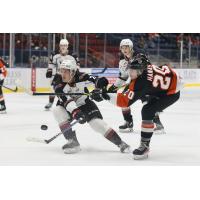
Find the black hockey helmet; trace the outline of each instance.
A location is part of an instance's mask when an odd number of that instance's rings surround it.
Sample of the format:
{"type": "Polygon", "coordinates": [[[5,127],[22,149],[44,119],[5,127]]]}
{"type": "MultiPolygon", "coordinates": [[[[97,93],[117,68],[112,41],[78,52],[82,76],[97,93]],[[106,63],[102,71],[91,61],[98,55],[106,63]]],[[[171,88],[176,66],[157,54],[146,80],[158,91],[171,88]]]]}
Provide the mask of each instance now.
{"type": "Polygon", "coordinates": [[[149,60],[145,54],[140,53],[139,55],[138,53],[128,65],[128,69],[143,70],[147,68],[147,65],[151,64],[149,60]]]}

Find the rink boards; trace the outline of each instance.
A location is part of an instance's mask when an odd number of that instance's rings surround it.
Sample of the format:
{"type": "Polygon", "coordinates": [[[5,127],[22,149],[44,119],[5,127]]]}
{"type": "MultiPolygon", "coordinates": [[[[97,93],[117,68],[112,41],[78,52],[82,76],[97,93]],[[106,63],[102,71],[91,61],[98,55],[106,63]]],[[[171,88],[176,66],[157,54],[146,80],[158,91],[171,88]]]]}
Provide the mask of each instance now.
{"type": "MultiPolygon", "coordinates": [[[[35,85],[36,91],[39,92],[46,92],[50,90],[50,80],[46,78],[45,73],[46,75],[46,68],[37,68],[34,72],[29,68],[12,68],[8,69],[8,75],[6,79],[5,80],[4,85],[12,88],[18,85],[19,90],[17,91],[22,92],[25,90],[22,88],[31,89],[33,86],[33,82],[35,85]],[[21,85],[17,84],[18,80],[20,80],[21,85]]],[[[185,84],[183,85],[186,87],[200,87],[200,69],[175,69],[182,78],[185,84]]],[[[109,68],[102,74],[95,74],[99,72],[104,68],[81,68],[80,71],[97,75],[107,77],[109,80],[110,84],[114,83],[116,79],[118,76],[119,72],[118,68],[109,68]]],[[[11,92],[5,89],[4,89],[4,92],[11,92]]]]}

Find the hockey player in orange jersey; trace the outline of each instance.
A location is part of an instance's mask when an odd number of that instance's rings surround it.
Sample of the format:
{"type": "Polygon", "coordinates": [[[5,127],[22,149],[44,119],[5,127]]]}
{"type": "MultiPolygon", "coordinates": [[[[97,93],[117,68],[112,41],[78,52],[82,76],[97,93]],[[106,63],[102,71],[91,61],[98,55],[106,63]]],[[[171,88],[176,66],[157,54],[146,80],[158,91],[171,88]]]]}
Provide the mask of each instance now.
{"type": "Polygon", "coordinates": [[[182,85],[181,81],[179,77],[173,69],[168,66],[164,65],[159,67],[151,64],[147,57],[142,54],[138,54],[131,63],[128,64],[129,75],[131,79],[131,82],[125,88],[122,93],[112,94],[105,93],[105,94],[101,96],[105,99],[109,100],[114,104],[120,107],[128,107],[138,100],[142,100],[143,106],[141,112],[142,117],[141,132],[141,139],[139,147],[133,151],[134,159],[143,159],[148,157],[150,141],[154,131],[154,122],[153,120],[157,112],[161,112],[168,107],[173,104],[179,99],[180,95],[180,89],[182,85]]]}
{"type": "Polygon", "coordinates": [[[6,64],[0,57],[0,114],[2,114],[6,113],[6,107],[4,98],[2,88],[4,81],[4,80],[7,75],[6,64]]]}

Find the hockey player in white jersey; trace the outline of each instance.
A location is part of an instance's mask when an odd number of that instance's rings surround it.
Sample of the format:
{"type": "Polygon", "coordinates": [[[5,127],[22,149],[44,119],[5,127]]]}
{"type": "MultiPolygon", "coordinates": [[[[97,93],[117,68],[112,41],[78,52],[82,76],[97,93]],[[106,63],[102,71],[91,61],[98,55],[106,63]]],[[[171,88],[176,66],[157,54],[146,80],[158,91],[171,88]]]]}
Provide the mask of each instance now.
{"type": "MultiPolygon", "coordinates": [[[[59,53],[57,54],[52,53],[49,59],[49,63],[48,68],[46,74],[46,78],[50,78],[51,92],[53,92],[53,83],[57,77],[57,75],[55,74],[59,73],[59,68],[62,62],[70,57],[68,48],[69,44],[68,40],[66,39],[61,39],[59,45],[59,53]]],[[[45,107],[46,110],[48,110],[52,107],[55,97],[56,96],[49,96],[49,102],[45,107]]],[[[79,61],[77,56],[74,54],[72,54],[72,55],[76,61],[79,66],[79,61]]]]}
{"type": "MultiPolygon", "coordinates": [[[[122,39],[120,43],[120,50],[122,54],[122,55],[119,62],[119,76],[116,81],[108,90],[108,92],[113,92],[118,90],[118,88],[119,88],[126,84],[129,80],[129,76],[128,72],[127,67],[129,61],[132,60],[135,55],[135,53],[133,50],[133,42],[129,39],[122,39]]],[[[131,114],[131,110],[130,107],[125,107],[127,108],[122,108],[122,112],[125,123],[123,125],[119,126],[119,131],[122,132],[132,132],[133,130],[133,118],[131,114]]]]}
{"type": "MultiPolygon", "coordinates": [[[[60,129],[64,136],[68,142],[63,147],[64,153],[68,154],[73,153],[77,153],[80,149],[80,145],[76,136],[76,132],[72,129],[68,130],[71,121],[75,119],[80,121],[78,122],[82,124],[87,122],[94,131],[99,133],[103,135],[107,139],[118,147],[122,153],[129,152],[129,145],[122,141],[118,134],[104,121],[100,111],[95,103],[91,100],[90,100],[88,95],[74,95],[66,96],[62,95],[64,96],[60,96],[56,106],[53,111],[55,119],[58,123],[60,129]]],[[[60,72],[61,76],[54,85],[55,93],[84,93],[87,85],[87,81],[93,82],[97,88],[99,87],[101,88],[108,84],[107,79],[103,78],[105,77],[99,78],[83,73],[79,72],[76,62],[72,59],[69,59],[62,62],[60,66],[60,72]]]]}

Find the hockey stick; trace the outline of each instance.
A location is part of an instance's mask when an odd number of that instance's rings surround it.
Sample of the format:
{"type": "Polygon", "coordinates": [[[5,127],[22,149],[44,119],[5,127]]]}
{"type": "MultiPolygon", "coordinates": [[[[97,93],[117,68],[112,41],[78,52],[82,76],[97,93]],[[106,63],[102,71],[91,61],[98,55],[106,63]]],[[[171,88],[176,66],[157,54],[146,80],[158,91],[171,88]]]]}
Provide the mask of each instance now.
{"type": "MultiPolygon", "coordinates": [[[[36,142],[41,143],[48,144],[54,140],[59,136],[63,134],[64,133],[60,132],[59,133],[53,136],[52,138],[48,139],[43,139],[34,137],[30,137],[26,138],[27,141],[32,142],[36,142]]],[[[70,122],[70,126],[65,130],[67,131],[71,129],[75,124],[79,123],[79,120],[78,120],[76,121],[75,121],[71,123],[70,122]]]]}
{"type": "MultiPolygon", "coordinates": [[[[38,96],[36,95],[40,96],[51,95],[53,96],[54,95],[60,96],[64,96],[67,95],[65,96],[70,95],[85,95],[89,96],[93,94],[93,90],[92,92],[87,92],[73,93],[48,93],[44,92],[46,93],[43,93],[39,92],[41,93],[33,92],[32,95],[38,96]]],[[[112,93],[116,93],[114,92],[99,92],[97,93],[96,91],[96,94],[105,94],[105,93],[107,94],[112,93]]],[[[124,85],[123,85],[117,88],[117,90],[118,90],[128,85],[126,84],[124,85]]]]}
{"type": "Polygon", "coordinates": [[[33,92],[32,95],[39,96],[52,95],[52,96],[55,95],[59,96],[72,95],[90,95],[90,93],[41,93],[33,92]]]}
{"type": "Polygon", "coordinates": [[[18,90],[18,89],[17,85],[15,89],[14,89],[7,87],[3,85],[2,87],[3,87],[13,92],[17,92],[18,90]]]}
{"type": "Polygon", "coordinates": [[[15,81],[17,85],[18,86],[24,90],[24,92],[30,95],[33,95],[33,92],[30,90],[26,88],[22,85],[22,81],[19,79],[18,79],[15,81]]]}
{"type": "MultiPolygon", "coordinates": [[[[89,96],[93,94],[93,92],[87,93],[41,93],[33,92],[32,95],[35,96],[44,96],[48,95],[46,96],[50,95],[55,96],[53,95],[60,96],[75,95],[84,95],[89,96]]],[[[117,93],[115,92],[97,92],[94,94],[104,94],[107,93],[105,94],[113,93],[117,93]]]]}
{"type": "Polygon", "coordinates": [[[107,69],[107,67],[103,68],[102,71],[98,72],[91,73],[93,74],[91,75],[99,74],[103,74],[107,69]]]}

